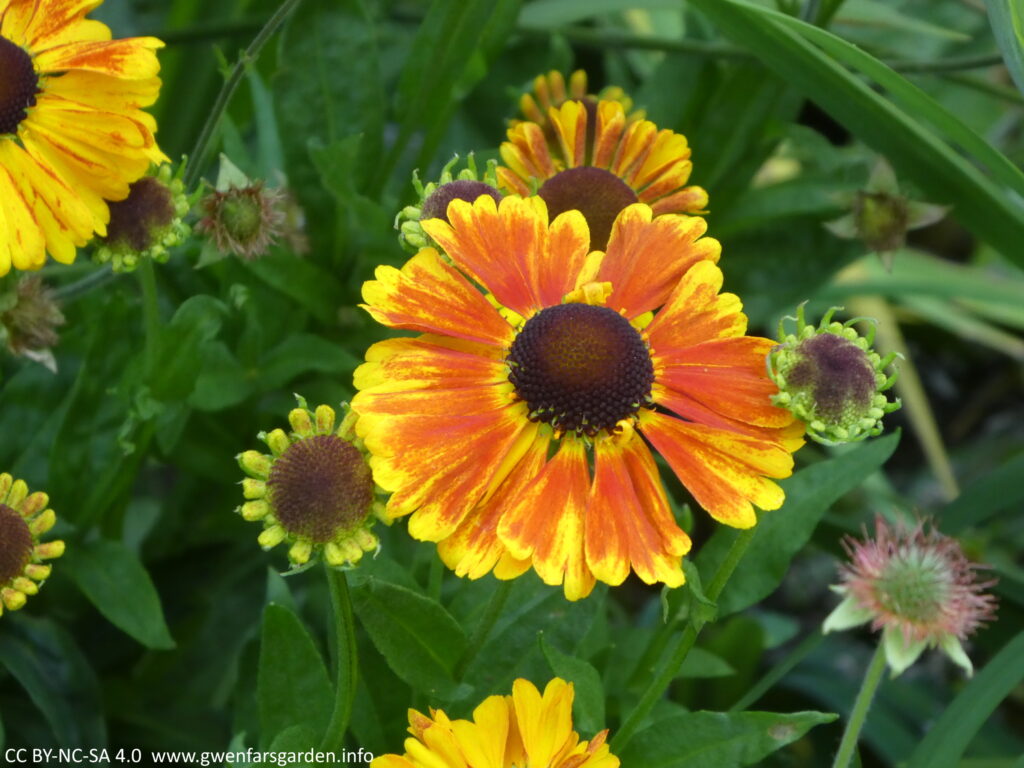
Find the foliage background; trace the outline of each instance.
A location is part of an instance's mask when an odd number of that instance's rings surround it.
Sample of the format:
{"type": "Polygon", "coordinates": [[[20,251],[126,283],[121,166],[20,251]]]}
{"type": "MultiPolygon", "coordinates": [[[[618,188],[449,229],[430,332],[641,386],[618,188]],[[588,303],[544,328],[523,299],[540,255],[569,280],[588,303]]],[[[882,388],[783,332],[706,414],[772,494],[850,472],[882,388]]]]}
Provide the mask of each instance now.
{"type": "MultiPolygon", "coordinates": [[[[783,510],[765,515],[754,545],[719,602],[719,614],[625,756],[625,765],[825,765],[842,726],[812,712],[847,713],[874,641],[867,631],[822,638],[817,628],[830,608],[840,539],[879,513],[928,512],[998,574],[1001,618],[970,649],[981,674],[969,685],[936,653],[882,688],[864,733],[863,765],[1011,767],[1024,750],[1021,472],[1024,251],[1022,99],[1000,57],[1020,66],[1020,44],[1005,8],[993,10],[996,36],[978,0],[866,0],[750,3],[739,0],[478,0],[452,1],[306,0],[244,78],[200,167],[212,182],[219,148],[248,174],[290,187],[309,251],[286,241],[258,262],[227,259],[196,270],[201,244],[190,242],[156,273],[160,317],[144,315],[139,281],[125,276],[85,292],[69,287],[96,270],[87,259],[43,272],[62,292],[67,322],[57,349],[58,373],[11,356],[0,359],[0,467],[49,492],[69,548],[45,588],[21,613],[0,619],[0,745],[222,749],[232,745],[309,745],[329,713],[330,613],[320,570],[282,580],[283,553],[259,551],[253,529],[232,512],[241,500],[235,454],[256,446],[255,433],[281,425],[297,391],[313,403],[349,400],[352,370],[384,331],[357,308],[360,287],[377,265],[403,262],[391,219],[411,198],[414,167],[429,179],[455,151],[493,158],[519,94],[537,73],[586,67],[593,87],[621,84],[660,126],[685,132],[694,148],[694,181],[711,191],[710,233],[723,241],[726,288],[742,296],[754,330],[772,336],[777,320],[807,298],[812,317],[836,303],[882,320],[881,344],[905,352],[900,384],[905,410],[887,418],[891,435],[850,449],[804,448],[783,510]],[[836,193],[862,188],[878,153],[890,158],[909,197],[953,206],[951,217],[912,236],[889,273],[859,242],[836,239],[821,224],[843,213],[836,193]],[[751,709],[805,716],[693,715],[751,709]],[[834,11],[828,36],[812,25],[834,11]]],[[[621,724],[699,601],[689,589],[668,597],[666,625],[659,593],[633,581],[573,605],[529,575],[517,581],[503,617],[460,684],[452,672],[496,585],[492,578],[468,583],[438,569],[432,546],[411,542],[400,524],[384,532],[381,556],[350,575],[359,625],[360,680],[348,743],[379,753],[400,750],[407,707],[441,703],[460,716],[486,695],[508,691],[512,677],[567,677],[577,682],[577,728],[585,735],[621,724]]],[[[228,68],[278,5],[266,0],[109,0],[94,13],[119,35],[154,34],[164,39],[159,141],[172,158],[191,151],[228,68]]],[[[706,583],[729,542],[674,486],[674,499],[696,542],[696,567],[706,583]]]]}

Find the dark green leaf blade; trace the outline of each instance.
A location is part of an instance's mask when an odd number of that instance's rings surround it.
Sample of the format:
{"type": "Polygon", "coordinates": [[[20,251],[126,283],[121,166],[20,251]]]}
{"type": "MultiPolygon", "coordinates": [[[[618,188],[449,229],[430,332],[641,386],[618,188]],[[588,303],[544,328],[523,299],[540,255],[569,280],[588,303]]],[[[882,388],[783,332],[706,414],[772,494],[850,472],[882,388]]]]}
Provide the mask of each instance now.
{"type": "Polygon", "coordinates": [[[110,622],[148,648],[165,650],[174,648],[175,644],[167,627],[158,593],[146,569],[134,553],[121,543],[108,540],[97,540],[70,546],[61,562],[62,571],[66,570],[82,592],[110,622]]]}
{"type": "Polygon", "coordinates": [[[581,733],[588,734],[596,733],[604,728],[605,718],[604,687],[599,673],[595,667],[585,660],[563,652],[554,647],[540,634],[539,641],[542,650],[556,676],[573,683],[575,696],[573,709],[574,715],[574,728],[581,733]]]}
{"type": "Polygon", "coordinates": [[[287,728],[298,725],[310,728],[317,733],[324,733],[333,707],[333,694],[326,667],[308,632],[298,617],[288,609],[272,603],[265,608],[258,671],[258,697],[261,737],[261,744],[270,744],[287,728]]]}
{"type": "Polygon", "coordinates": [[[440,604],[407,588],[372,578],[352,588],[353,607],[375,646],[398,677],[410,684],[418,691],[432,697],[447,699],[455,697],[458,686],[451,676],[454,667],[466,648],[467,641],[462,628],[440,604]]]}
{"type": "Polygon", "coordinates": [[[784,714],[765,712],[720,713],[700,711],[684,714],[661,720],[636,735],[620,756],[623,765],[634,765],[646,768],[736,768],[757,764],[766,756],[801,737],[814,726],[834,721],[838,716],[829,713],[807,712],[784,714]]]}

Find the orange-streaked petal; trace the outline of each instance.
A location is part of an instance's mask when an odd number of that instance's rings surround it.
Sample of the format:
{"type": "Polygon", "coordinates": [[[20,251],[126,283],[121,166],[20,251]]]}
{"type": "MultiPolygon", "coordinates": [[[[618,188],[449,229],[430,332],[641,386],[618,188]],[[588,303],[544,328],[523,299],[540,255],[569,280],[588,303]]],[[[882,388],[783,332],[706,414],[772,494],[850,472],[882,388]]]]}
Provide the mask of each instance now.
{"type": "Polygon", "coordinates": [[[33,215],[31,202],[21,190],[8,170],[0,164],[0,210],[5,221],[3,238],[0,242],[0,249],[4,249],[6,253],[0,253],[0,265],[9,264],[21,270],[39,269],[44,263],[46,256],[44,235],[33,215]]]}
{"type": "Polygon", "coordinates": [[[498,530],[499,536],[514,557],[520,559],[531,558],[535,569],[544,582],[552,585],[563,584],[567,599],[574,600],[587,596],[594,586],[594,578],[586,564],[584,549],[584,522],[590,482],[584,443],[572,435],[562,440],[558,453],[546,464],[534,483],[521,489],[510,508],[501,519],[498,530]]]}
{"type": "Polygon", "coordinates": [[[626,117],[622,106],[619,102],[602,100],[598,103],[594,153],[592,164],[597,167],[608,169],[610,166],[620,142],[626,125],[626,117]]]}
{"type": "Polygon", "coordinates": [[[142,37],[113,40],[70,42],[52,47],[35,55],[35,62],[38,70],[44,72],[55,72],[69,70],[84,70],[97,72],[125,79],[142,79],[154,77],[158,74],[160,67],[155,51],[164,46],[163,42],[153,37],[142,37]]]}
{"type": "Polygon", "coordinates": [[[695,264],[703,260],[717,261],[721,250],[718,241],[702,236],[708,226],[703,218],[678,215],[665,215],[652,220],[653,212],[649,206],[639,203],[626,207],[618,216],[613,226],[606,253],[596,280],[612,282],[613,290],[607,305],[618,311],[624,311],[627,318],[634,318],[665,303],[682,276],[695,264]]]}
{"type": "MultiPolygon", "coordinates": [[[[677,350],[663,347],[653,357],[656,383],[675,395],[695,401],[728,418],[758,426],[777,428],[789,425],[794,418],[789,411],[772,405],[770,398],[779,390],[767,376],[764,359],[775,343],[771,340],[757,337],[736,337],[715,340],[677,350]]],[[[692,418],[691,413],[679,413],[683,417],[692,418]]]]}
{"type": "Polygon", "coordinates": [[[438,553],[447,566],[459,576],[465,576],[471,579],[479,578],[493,570],[502,560],[506,560],[506,568],[512,565],[516,577],[530,567],[530,560],[513,558],[497,534],[498,525],[519,490],[534,482],[541,472],[546,461],[550,437],[544,430],[539,432],[525,454],[487,500],[477,505],[464,519],[457,529],[449,536],[438,544],[438,553]]]}
{"type": "Polygon", "coordinates": [[[585,160],[587,125],[587,111],[583,103],[575,101],[569,101],[556,108],[552,108],[549,112],[549,117],[554,127],[563,155],[566,166],[570,168],[582,166],[585,160]]]}
{"type": "Polygon", "coordinates": [[[380,323],[393,327],[454,336],[471,341],[502,346],[510,344],[515,332],[480,292],[475,288],[455,269],[443,262],[434,248],[423,248],[400,269],[381,265],[375,272],[376,280],[364,282],[362,294],[366,304],[362,306],[380,323]]]}
{"type": "Polygon", "coordinates": [[[595,440],[595,474],[586,521],[586,551],[588,564],[597,579],[616,586],[625,579],[631,567],[645,583],[665,582],[670,587],[680,586],[684,581],[680,558],[690,549],[690,539],[677,525],[668,506],[652,457],[641,439],[630,429],[627,435],[595,440]]]}
{"type": "Polygon", "coordinates": [[[777,509],[784,502],[784,494],[781,488],[766,477],[783,478],[791,475],[793,463],[791,455],[780,445],[736,433],[681,421],[670,416],[647,410],[640,413],[640,428],[644,435],[668,462],[672,469],[698,502],[718,521],[737,528],[750,528],[758,522],[752,504],[763,510],[777,509]]]}
{"type": "Polygon", "coordinates": [[[11,6],[34,7],[30,16],[25,21],[21,34],[24,46],[33,51],[40,51],[69,42],[98,41],[109,40],[111,36],[109,28],[101,22],[82,18],[88,13],[100,5],[103,0],[47,0],[43,2],[30,2],[12,2],[11,6]]]}
{"type": "Polygon", "coordinates": [[[69,104],[107,112],[130,113],[132,117],[141,121],[152,120],[151,116],[138,110],[152,105],[157,100],[162,81],[156,77],[146,79],[126,81],[95,72],[76,70],[67,72],[56,78],[47,81],[46,90],[47,94],[69,104]]]}
{"type": "Polygon", "coordinates": [[[742,312],[742,304],[738,297],[729,293],[719,293],[723,282],[722,271],[712,261],[700,261],[691,267],[679,282],[665,305],[644,331],[652,348],[652,357],[670,355],[680,350],[716,339],[744,336],[748,319],[742,312]]]}
{"type": "Polygon", "coordinates": [[[413,513],[408,529],[414,538],[437,542],[452,534],[467,514],[503,477],[528,448],[537,427],[525,418],[525,407],[513,406],[483,411],[463,407],[474,390],[459,390],[457,398],[438,393],[439,398],[448,404],[450,413],[444,416],[416,414],[400,417],[368,413],[369,406],[360,392],[352,406],[361,414],[356,427],[372,454],[370,464],[376,481],[383,489],[393,491],[387,509],[392,517],[413,513]]]}
{"type": "Polygon", "coordinates": [[[455,199],[448,207],[449,224],[440,219],[427,220],[422,224],[427,233],[439,243],[455,264],[493,293],[499,303],[525,317],[550,304],[561,300],[562,294],[572,289],[578,269],[584,264],[589,236],[584,217],[577,211],[570,211],[556,218],[549,229],[547,207],[541,198],[506,197],[497,204],[488,196],[483,196],[472,203],[455,199]],[[559,262],[564,272],[558,273],[553,267],[559,262]],[[553,302],[550,297],[561,290],[553,302]]]}
{"type": "Polygon", "coordinates": [[[688,213],[701,214],[705,213],[709,202],[708,192],[699,186],[690,186],[650,203],[656,216],[668,213],[688,213]]]}
{"type": "Polygon", "coordinates": [[[500,348],[480,345],[450,337],[424,335],[419,337],[389,339],[372,345],[366,353],[367,362],[357,368],[354,375],[354,385],[357,390],[373,390],[376,394],[421,389],[455,389],[464,387],[508,384],[507,367],[503,361],[504,353],[500,348]]]}

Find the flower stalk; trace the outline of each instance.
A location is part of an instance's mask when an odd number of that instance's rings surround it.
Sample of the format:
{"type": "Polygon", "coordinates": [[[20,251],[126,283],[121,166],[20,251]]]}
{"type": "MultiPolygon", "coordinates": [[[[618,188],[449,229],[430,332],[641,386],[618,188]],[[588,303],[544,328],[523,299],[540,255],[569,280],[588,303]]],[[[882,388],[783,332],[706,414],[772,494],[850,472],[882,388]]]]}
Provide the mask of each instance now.
{"type": "Polygon", "coordinates": [[[325,565],[325,569],[330,595],[333,618],[336,675],[334,708],[320,747],[322,751],[337,752],[341,747],[351,716],[358,677],[358,664],[352,605],[345,571],[325,565]]]}
{"type": "Polygon", "coordinates": [[[847,768],[851,763],[862,728],[875,693],[880,682],[886,665],[886,655],[883,649],[883,644],[879,643],[873,655],[858,693],[833,763],[833,768],[847,768]]]}

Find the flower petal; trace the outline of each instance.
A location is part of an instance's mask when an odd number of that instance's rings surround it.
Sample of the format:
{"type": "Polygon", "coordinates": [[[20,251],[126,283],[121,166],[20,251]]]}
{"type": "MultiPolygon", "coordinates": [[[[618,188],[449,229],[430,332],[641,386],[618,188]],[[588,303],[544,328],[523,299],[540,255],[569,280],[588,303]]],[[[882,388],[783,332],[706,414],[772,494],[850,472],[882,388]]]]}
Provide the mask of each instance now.
{"type": "Polygon", "coordinates": [[[542,696],[533,684],[523,679],[517,679],[513,684],[513,704],[523,746],[530,766],[551,766],[555,757],[563,750],[568,741],[576,742],[576,736],[572,730],[572,704],[574,696],[573,685],[559,678],[555,678],[548,683],[542,696]]]}
{"type": "Polygon", "coordinates": [[[545,466],[534,482],[520,490],[511,506],[499,523],[498,534],[513,556],[519,559],[531,557],[535,569],[545,583],[553,585],[564,584],[566,599],[575,600],[587,596],[596,582],[586,563],[584,548],[584,522],[589,491],[589,476],[584,443],[572,435],[562,439],[558,452],[545,466]]]}
{"type": "Polygon", "coordinates": [[[742,304],[737,296],[729,293],[719,294],[724,279],[721,270],[711,261],[699,261],[690,267],[674,289],[666,304],[645,330],[652,349],[652,357],[656,355],[664,358],[681,350],[716,339],[744,336],[748,320],[742,312],[742,304]]]}
{"type": "Polygon", "coordinates": [[[661,486],[649,453],[638,436],[630,431],[624,443],[619,436],[595,440],[595,475],[586,517],[586,552],[588,565],[597,579],[613,585],[622,584],[632,567],[647,584],[662,580],[670,587],[680,586],[684,580],[680,562],[681,555],[689,549],[689,539],[678,527],[669,511],[663,494],[650,494],[651,485],[661,486]],[[640,495],[634,487],[634,471],[644,491],[640,495]],[[655,502],[653,508],[645,507],[644,502],[655,502]]]}
{"type": "Polygon", "coordinates": [[[626,207],[618,216],[613,226],[606,253],[596,280],[612,282],[613,290],[607,304],[631,319],[664,304],[683,275],[695,264],[703,260],[717,261],[720,251],[718,242],[710,238],[701,238],[707,228],[704,218],[678,215],[665,215],[653,220],[653,212],[649,206],[638,203],[626,207]]]}
{"type": "Polygon", "coordinates": [[[164,46],[163,42],[153,37],[140,37],[114,40],[100,40],[66,43],[54,46],[38,53],[35,58],[36,67],[42,72],[56,72],[70,70],[82,70],[98,72],[125,79],[142,79],[154,77],[158,74],[160,67],[155,51],[164,46]]]}
{"type": "Polygon", "coordinates": [[[393,327],[447,335],[481,343],[507,346],[515,335],[512,328],[474,287],[455,269],[443,262],[434,248],[423,248],[400,269],[389,266],[379,266],[375,273],[376,280],[364,282],[362,293],[366,304],[362,305],[378,322],[393,327]]]}
{"type": "MultiPolygon", "coordinates": [[[[513,558],[497,534],[498,525],[520,489],[534,482],[541,473],[546,461],[550,436],[539,431],[534,441],[509,474],[487,499],[475,507],[463,520],[454,532],[438,544],[438,554],[448,567],[458,575],[474,579],[481,577],[495,568],[503,558],[513,558]]],[[[530,559],[518,559],[520,566],[516,575],[529,568],[530,559]]]]}
{"type": "MultiPolygon", "coordinates": [[[[779,390],[766,374],[765,357],[775,344],[772,340],[755,337],[737,337],[715,340],[689,347],[679,348],[660,346],[658,352],[652,356],[655,369],[655,380],[674,400],[693,401],[728,419],[753,425],[780,428],[791,424],[794,418],[788,410],[772,405],[770,398],[779,390]]],[[[682,417],[693,418],[693,412],[678,412],[682,417]]],[[[671,402],[657,399],[675,410],[671,402]]]]}
{"type": "Polygon", "coordinates": [[[640,413],[640,428],[644,435],[665,458],[675,473],[701,506],[720,522],[738,528],[749,528],[756,524],[757,519],[752,504],[764,510],[778,509],[784,501],[784,494],[779,486],[765,477],[781,478],[791,475],[793,463],[792,456],[781,445],[728,431],[685,422],[657,412],[645,410],[640,413]]]}

